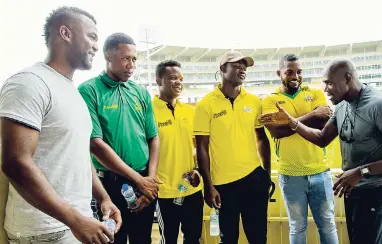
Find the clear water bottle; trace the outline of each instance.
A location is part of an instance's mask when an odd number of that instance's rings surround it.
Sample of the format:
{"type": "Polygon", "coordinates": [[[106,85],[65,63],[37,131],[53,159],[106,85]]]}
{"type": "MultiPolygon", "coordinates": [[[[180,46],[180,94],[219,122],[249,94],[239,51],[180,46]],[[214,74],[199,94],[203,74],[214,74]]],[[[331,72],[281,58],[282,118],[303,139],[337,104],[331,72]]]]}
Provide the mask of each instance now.
{"type": "Polygon", "coordinates": [[[218,236],[220,235],[219,220],[219,210],[214,208],[212,208],[210,212],[210,235],[213,236],[218,236]]]}
{"type": "MultiPolygon", "coordinates": [[[[102,222],[113,236],[114,236],[115,226],[116,228],[116,222],[112,219],[108,219],[102,222]]],[[[110,241],[108,237],[105,235],[106,238],[108,242],[110,241]]]]}
{"type": "Polygon", "coordinates": [[[187,173],[182,179],[182,180],[178,187],[179,193],[180,196],[175,198],[173,202],[178,205],[181,206],[183,204],[184,196],[188,189],[190,183],[189,182],[189,177],[190,177],[187,173]]]}
{"type": "Polygon", "coordinates": [[[182,193],[186,193],[188,189],[190,183],[189,180],[190,176],[191,175],[187,174],[183,177],[182,176],[182,180],[178,187],[178,190],[182,193]]]}
{"type": "Polygon", "coordinates": [[[121,192],[125,199],[128,205],[128,208],[131,209],[135,209],[139,207],[136,202],[138,198],[137,197],[135,193],[133,188],[127,184],[123,184],[122,187],[121,192]]]}

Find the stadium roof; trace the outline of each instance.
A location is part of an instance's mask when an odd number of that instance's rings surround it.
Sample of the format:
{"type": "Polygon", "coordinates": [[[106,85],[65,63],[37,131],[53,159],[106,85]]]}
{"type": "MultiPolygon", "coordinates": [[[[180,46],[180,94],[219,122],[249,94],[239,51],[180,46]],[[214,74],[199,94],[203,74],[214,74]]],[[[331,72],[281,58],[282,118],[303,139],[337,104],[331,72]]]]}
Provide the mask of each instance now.
{"type": "MultiPolygon", "coordinates": [[[[377,52],[382,52],[382,40],[378,40],[376,41],[358,43],[354,43],[326,46],[327,45],[314,46],[292,47],[273,48],[261,49],[234,49],[241,51],[245,55],[251,56],[258,60],[270,60],[275,57],[289,53],[294,53],[298,55],[305,55],[306,58],[312,57],[326,56],[325,54],[329,51],[328,55],[332,56],[333,53],[338,52],[356,53],[377,52]]],[[[150,48],[150,59],[155,60],[156,56],[159,59],[179,59],[179,57],[184,57],[189,59],[188,62],[196,62],[203,58],[217,58],[227,51],[231,50],[231,48],[221,49],[215,49],[199,47],[173,46],[162,45],[150,48]]],[[[143,60],[146,59],[146,51],[139,51],[138,54],[139,59],[143,60]]]]}

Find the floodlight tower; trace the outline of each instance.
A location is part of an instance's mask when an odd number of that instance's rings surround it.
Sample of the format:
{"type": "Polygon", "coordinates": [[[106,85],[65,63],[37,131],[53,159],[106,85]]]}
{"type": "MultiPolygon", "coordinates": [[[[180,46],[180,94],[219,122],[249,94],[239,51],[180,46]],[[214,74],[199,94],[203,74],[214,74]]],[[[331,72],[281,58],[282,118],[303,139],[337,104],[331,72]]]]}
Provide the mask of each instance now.
{"type": "Polygon", "coordinates": [[[154,29],[147,26],[142,26],[139,31],[140,42],[146,44],[146,57],[147,69],[146,67],[148,77],[149,87],[148,89],[151,95],[152,91],[153,93],[152,88],[151,73],[150,68],[151,70],[150,63],[150,50],[149,46],[150,44],[153,45],[157,43],[156,33],[154,29]]]}

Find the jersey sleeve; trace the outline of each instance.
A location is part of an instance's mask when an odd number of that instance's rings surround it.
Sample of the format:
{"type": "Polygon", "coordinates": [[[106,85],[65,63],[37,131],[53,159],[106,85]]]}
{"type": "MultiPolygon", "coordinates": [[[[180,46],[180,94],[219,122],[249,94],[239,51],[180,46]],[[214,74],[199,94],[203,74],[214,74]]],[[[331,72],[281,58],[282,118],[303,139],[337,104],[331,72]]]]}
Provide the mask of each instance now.
{"type": "Polygon", "coordinates": [[[262,114],[262,102],[260,98],[257,98],[255,103],[256,113],[255,124],[255,128],[262,128],[263,126],[263,125],[259,120],[259,119],[262,114]]]}
{"type": "MultiPolygon", "coordinates": [[[[194,125],[195,111],[195,107],[190,106],[189,113],[188,111],[189,115],[190,119],[192,120],[190,120],[192,131],[194,127],[194,125]]],[[[195,137],[194,133],[192,133],[192,139],[196,138],[195,137]]]]}
{"type": "Polygon", "coordinates": [[[194,123],[194,135],[210,135],[211,115],[211,114],[206,103],[198,103],[195,109],[194,123]]]}
{"type": "Polygon", "coordinates": [[[276,106],[276,101],[270,96],[268,96],[264,98],[261,103],[261,108],[262,114],[266,114],[271,113],[278,112],[278,108],[276,106]]]}
{"type": "Polygon", "coordinates": [[[328,123],[332,123],[336,128],[338,127],[337,124],[337,114],[340,107],[341,106],[344,104],[339,104],[335,106],[333,114],[328,121],[328,123]]]}
{"type": "Polygon", "coordinates": [[[312,108],[313,110],[320,106],[327,106],[328,104],[324,94],[322,90],[320,89],[316,89],[314,92],[314,100],[312,104],[312,108]]]}
{"type": "Polygon", "coordinates": [[[78,88],[79,92],[84,100],[88,108],[89,113],[91,117],[93,129],[92,130],[91,138],[103,138],[103,134],[101,125],[99,119],[97,109],[98,103],[97,105],[96,93],[94,89],[90,85],[86,84],[81,84],[78,88]]]}
{"type": "Polygon", "coordinates": [[[373,109],[374,119],[375,122],[378,129],[382,132],[382,99],[378,99],[378,101],[376,101],[373,109]]]}
{"type": "Polygon", "coordinates": [[[11,120],[33,129],[41,131],[42,125],[44,118],[51,108],[51,94],[49,89],[43,80],[35,74],[29,73],[20,73],[13,76],[6,81],[3,86],[0,93],[0,118],[11,120]]]}
{"type": "Polygon", "coordinates": [[[146,97],[145,101],[147,105],[146,114],[146,120],[145,127],[146,137],[147,139],[151,139],[158,135],[158,132],[157,125],[153,109],[152,100],[150,95],[148,91],[146,89],[146,97]]]}

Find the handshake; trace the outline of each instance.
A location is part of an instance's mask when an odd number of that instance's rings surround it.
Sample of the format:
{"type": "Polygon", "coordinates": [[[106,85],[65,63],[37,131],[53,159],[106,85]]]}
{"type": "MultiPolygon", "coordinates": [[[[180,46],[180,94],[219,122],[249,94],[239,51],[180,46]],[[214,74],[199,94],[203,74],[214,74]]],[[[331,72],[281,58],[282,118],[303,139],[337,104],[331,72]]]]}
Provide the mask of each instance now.
{"type": "MultiPolygon", "coordinates": [[[[297,122],[297,119],[292,116],[283,108],[282,108],[278,102],[276,102],[276,107],[277,107],[279,111],[277,112],[270,113],[260,116],[259,121],[264,125],[285,125],[296,126],[297,122]]],[[[314,117],[319,120],[328,120],[333,114],[333,112],[329,106],[319,106],[312,112],[314,117]]]]}

